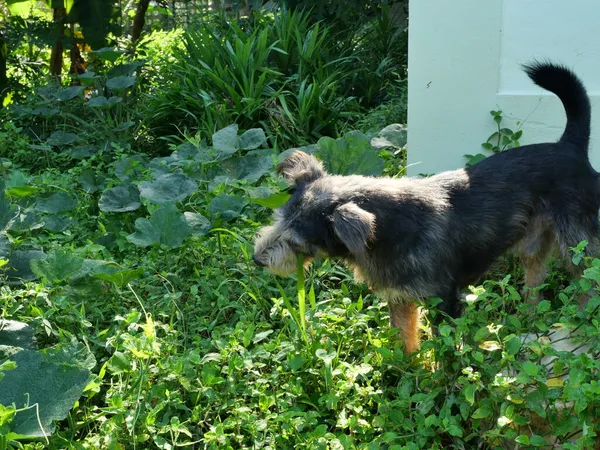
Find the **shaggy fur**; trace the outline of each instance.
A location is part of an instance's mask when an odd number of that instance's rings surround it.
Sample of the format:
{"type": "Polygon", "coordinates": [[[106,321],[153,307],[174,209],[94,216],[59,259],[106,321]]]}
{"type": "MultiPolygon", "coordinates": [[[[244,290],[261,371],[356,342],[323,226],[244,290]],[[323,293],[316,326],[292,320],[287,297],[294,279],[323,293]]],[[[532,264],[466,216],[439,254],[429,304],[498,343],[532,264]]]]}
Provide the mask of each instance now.
{"type": "Polygon", "coordinates": [[[563,103],[567,116],[566,130],[557,143],[536,144],[508,150],[492,156],[469,168],[446,172],[427,178],[404,178],[400,179],[329,175],[315,157],[299,151],[293,153],[279,165],[278,170],[296,188],[291,199],[275,213],[274,224],[261,230],[255,245],[254,261],[275,273],[288,274],[294,271],[298,253],[310,258],[321,254],[342,259],[354,269],[356,278],[367,282],[375,292],[389,303],[391,325],[401,329],[406,352],[418,350],[418,319],[414,300],[436,295],[444,301],[438,307],[454,318],[460,314],[459,291],[477,281],[497,257],[512,249],[520,256],[525,268],[525,282],[530,287],[536,287],[545,280],[547,259],[555,251],[570,266],[569,248],[584,240],[588,240],[587,253],[595,253],[598,247],[598,216],[600,193],[597,173],[590,165],[587,154],[590,129],[590,102],[581,81],[567,68],[548,63],[535,63],[524,68],[536,84],[556,94],[563,103]]]}

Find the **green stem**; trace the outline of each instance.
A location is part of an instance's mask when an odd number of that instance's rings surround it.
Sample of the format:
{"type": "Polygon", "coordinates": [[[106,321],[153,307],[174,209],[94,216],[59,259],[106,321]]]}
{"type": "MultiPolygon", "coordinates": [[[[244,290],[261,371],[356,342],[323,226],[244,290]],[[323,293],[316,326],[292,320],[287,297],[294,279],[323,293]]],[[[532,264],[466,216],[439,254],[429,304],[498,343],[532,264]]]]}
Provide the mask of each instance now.
{"type": "Polygon", "coordinates": [[[304,258],[302,255],[298,255],[297,262],[297,266],[298,288],[297,287],[299,309],[300,323],[301,331],[306,340],[306,323],[305,319],[306,307],[306,293],[305,288],[304,265],[304,258]]]}

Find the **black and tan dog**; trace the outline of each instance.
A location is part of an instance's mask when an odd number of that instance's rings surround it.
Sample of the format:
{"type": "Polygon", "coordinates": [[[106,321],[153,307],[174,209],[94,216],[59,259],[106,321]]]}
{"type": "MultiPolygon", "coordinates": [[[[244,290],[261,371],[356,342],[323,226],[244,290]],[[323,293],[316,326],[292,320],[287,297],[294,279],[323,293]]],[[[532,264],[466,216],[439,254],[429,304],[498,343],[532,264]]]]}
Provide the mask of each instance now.
{"type": "Polygon", "coordinates": [[[262,229],[255,244],[254,262],[279,275],[294,272],[298,253],[310,258],[320,255],[342,258],[353,268],[357,279],[365,281],[389,304],[391,325],[401,329],[407,353],[418,349],[418,315],[414,300],[438,295],[443,301],[439,308],[455,318],[460,312],[458,292],[478,280],[496,258],[511,249],[521,257],[525,270],[525,285],[535,288],[545,280],[547,260],[555,249],[567,266],[572,266],[568,249],[587,239],[587,254],[595,254],[599,246],[597,234],[600,191],[598,174],[587,159],[590,130],[590,103],[584,87],[578,78],[567,68],[548,63],[535,63],[525,67],[525,71],[536,84],[556,94],[563,103],[567,117],[566,129],[558,142],[530,145],[498,153],[469,168],[446,172],[427,178],[385,178],[328,175],[315,157],[297,150],[279,164],[278,172],[295,185],[295,192],[288,202],[276,211],[273,225],[262,229]]]}

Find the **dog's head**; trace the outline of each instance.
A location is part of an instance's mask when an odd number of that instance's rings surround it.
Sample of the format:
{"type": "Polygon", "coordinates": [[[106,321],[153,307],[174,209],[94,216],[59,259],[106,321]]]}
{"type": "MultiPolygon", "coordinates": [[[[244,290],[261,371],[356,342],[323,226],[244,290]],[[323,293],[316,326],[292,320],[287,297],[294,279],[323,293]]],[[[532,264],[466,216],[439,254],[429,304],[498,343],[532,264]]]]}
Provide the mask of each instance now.
{"type": "Polygon", "coordinates": [[[254,262],[275,274],[286,275],[295,272],[298,255],[304,255],[307,266],[315,256],[337,256],[358,258],[368,250],[368,242],[374,237],[375,216],[358,206],[355,202],[344,199],[350,191],[342,176],[330,177],[324,169],[322,163],[313,156],[300,151],[295,151],[278,165],[277,171],[293,186],[291,198],[284,206],[275,211],[275,217],[273,225],[265,227],[259,232],[253,257],[254,262]]]}

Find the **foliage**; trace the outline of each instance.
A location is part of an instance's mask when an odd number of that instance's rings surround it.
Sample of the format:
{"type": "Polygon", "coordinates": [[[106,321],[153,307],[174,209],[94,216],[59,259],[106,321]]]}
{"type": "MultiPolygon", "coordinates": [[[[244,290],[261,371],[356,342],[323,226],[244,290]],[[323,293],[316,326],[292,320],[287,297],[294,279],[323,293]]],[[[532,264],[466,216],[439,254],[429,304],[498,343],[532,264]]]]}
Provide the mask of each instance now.
{"type": "MultiPolygon", "coordinates": [[[[508,128],[504,128],[501,126],[502,122],[502,111],[496,111],[492,110],[490,112],[497,127],[497,131],[490,135],[485,143],[482,144],[482,148],[493,153],[498,153],[504,150],[520,146],[519,140],[523,134],[522,130],[514,131],[508,128]]],[[[480,154],[472,155],[468,154],[464,155],[467,160],[466,166],[471,166],[486,158],[486,154],[478,153],[480,154]]],[[[518,121],[517,123],[518,127],[520,124],[518,121]]]]}
{"type": "MultiPolygon", "coordinates": [[[[152,158],[119,152],[106,164],[95,167],[80,159],[67,173],[45,170],[32,177],[9,166],[0,204],[3,220],[0,256],[9,262],[1,269],[8,282],[0,290],[2,316],[31,324],[40,348],[57,347],[50,354],[80,354],[71,337],[86,343],[98,363],[92,367],[93,379],[81,396],[69,397],[68,405],[77,404],[49,437],[48,448],[85,447],[165,448],[188,445],[212,448],[262,446],[266,448],[449,448],[496,448],[533,447],[555,442],[565,448],[587,448],[596,438],[598,397],[596,384],[599,261],[583,261],[578,247],[573,261],[589,266],[582,281],[569,285],[557,270],[542,291],[546,300],[533,308],[520,299],[518,271],[487,282],[467,297],[465,315],[455,321],[444,319],[435,338],[426,333],[422,350],[412,358],[404,357],[395,330],[389,330],[386,306],[332,261],[317,261],[303,279],[278,279],[251,264],[251,241],[259,223],[268,220],[269,213],[260,203],[276,208],[284,200],[281,181],[271,177],[273,165],[280,156],[265,147],[267,137],[258,129],[242,132],[234,124],[214,133],[209,144],[196,134],[173,146],[170,156],[152,158]],[[55,215],[70,221],[69,227],[57,232],[46,222],[55,215]],[[583,290],[592,298],[586,310],[577,309],[576,296],[583,290]],[[562,351],[555,344],[568,339],[584,351],[562,351]],[[26,275],[29,285],[15,284],[16,277],[26,275]]],[[[406,128],[395,124],[371,135],[353,131],[337,139],[323,138],[304,150],[316,152],[334,173],[360,172],[373,174],[401,172],[406,136],[406,128]]],[[[7,445],[18,421],[10,402],[3,402],[1,433],[7,445]]],[[[11,370],[0,362],[4,386],[11,370]]],[[[426,306],[435,315],[434,298],[426,306]]]]}
{"type": "MultiPolygon", "coordinates": [[[[122,415],[139,392],[136,386],[150,384],[150,371],[161,379],[183,361],[193,361],[201,356],[197,349],[206,346],[201,341],[187,342],[188,325],[202,334],[204,325],[186,322],[186,317],[208,313],[214,307],[203,302],[213,297],[217,303],[229,302],[227,282],[238,270],[221,272],[220,264],[181,264],[182,270],[169,271],[190,258],[230,260],[232,250],[238,260],[240,248],[247,262],[249,256],[245,237],[254,227],[233,231],[233,241],[223,239],[236,225],[262,215],[260,206],[249,207],[246,197],[267,199],[280,188],[269,176],[275,155],[264,147],[267,138],[260,128],[238,133],[238,126],[232,125],[213,134],[211,147],[195,136],[174,147],[171,156],[149,160],[141,156],[123,155],[105,167],[93,167],[81,160],[70,172],[61,174],[48,170],[32,177],[6,166],[8,183],[0,185],[3,274],[13,284],[19,279],[38,280],[37,293],[31,297],[29,289],[2,287],[0,299],[4,316],[24,319],[38,326],[38,340],[58,345],[48,355],[81,354],[87,362],[89,358],[69,336],[83,336],[102,363],[96,379],[86,390],[90,396],[78,399],[90,373],[66,368],[56,380],[58,389],[66,396],[61,400],[47,384],[45,392],[55,399],[52,409],[43,408],[42,394],[33,383],[17,384],[16,380],[29,380],[20,368],[40,379],[35,371],[46,370],[45,380],[53,379],[48,365],[53,363],[31,350],[10,350],[2,363],[3,407],[7,408],[0,434],[6,444],[25,436],[44,436],[52,434],[51,418],[63,418],[65,413],[76,400],[81,406],[76,416],[69,416],[68,427],[59,426],[54,437],[49,437],[51,447],[68,440],[81,439],[93,446],[108,442],[127,442],[128,434],[118,430],[123,420],[131,422],[131,434],[138,426],[160,448],[168,437],[174,444],[200,430],[171,420],[157,428],[153,421],[182,407],[189,401],[184,398],[147,410],[158,391],[151,389],[142,409],[131,410],[128,420],[122,415]],[[162,297],[159,279],[169,280],[170,287],[181,284],[177,279],[193,279],[194,287],[166,294],[171,300],[149,308],[153,301],[141,303],[135,289],[162,297]],[[20,425],[25,414],[40,414],[43,434],[35,421],[27,431],[20,425]],[[125,288],[131,292],[143,313],[143,317],[126,300],[125,288]],[[21,396],[28,394],[37,406],[20,410],[21,396]],[[200,303],[178,304],[182,295],[206,299],[200,303]],[[95,395],[106,376],[106,386],[113,385],[102,399],[95,395]],[[56,216],[70,223],[69,228],[55,228],[56,216]],[[8,372],[8,360],[17,362],[17,372],[8,372]],[[121,411],[115,417],[97,408],[121,411]],[[165,317],[173,313],[171,325],[156,317],[165,317]],[[105,327],[99,340],[93,328],[105,327]],[[109,421],[102,425],[94,421],[98,415],[109,421]],[[167,359],[161,360],[163,347],[169,348],[167,359]],[[84,317],[95,314],[95,327],[84,317]],[[102,172],[106,172],[101,186],[96,183],[102,172]],[[165,273],[153,282],[153,272],[165,273]],[[83,433],[93,423],[94,433],[83,433]],[[124,384],[112,381],[126,377],[124,384]],[[142,255],[137,248],[148,248],[142,255]],[[78,378],[73,391],[69,387],[78,378]]],[[[349,134],[345,145],[328,153],[338,159],[344,151],[366,150],[369,140],[356,140],[356,133],[349,134]]],[[[239,293],[259,299],[265,283],[254,276],[239,293]]],[[[174,383],[161,384],[159,389],[179,389],[179,374],[174,383]]],[[[251,341],[258,343],[271,333],[256,332],[251,341]]],[[[12,347],[28,345],[32,334],[27,326],[28,336],[12,347]]],[[[267,306],[260,300],[259,314],[267,306]]],[[[186,363],[181,376],[192,368],[186,363]]],[[[212,442],[208,428],[206,442],[212,442]]],[[[206,406],[200,401],[197,412],[206,406]]]]}
{"type": "Polygon", "coordinates": [[[10,106],[3,114],[11,120],[3,125],[7,134],[0,139],[12,139],[13,143],[0,147],[0,157],[10,158],[14,162],[34,170],[44,167],[58,166],[69,167],[76,161],[96,156],[103,158],[130,146],[135,141],[140,125],[136,107],[138,99],[135,94],[138,82],[137,73],[142,65],[139,61],[114,63],[110,61],[121,54],[104,51],[95,53],[95,61],[84,74],[78,77],[83,86],[62,87],[54,83],[33,89],[26,102],[10,106]]]}
{"type": "Polygon", "coordinates": [[[65,418],[86,387],[91,380],[90,371],[96,364],[95,359],[84,346],[74,340],[64,345],[41,351],[37,350],[33,329],[25,323],[13,321],[0,321],[0,379],[3,387],[0,393],[0,408],[2,412],[0,419],[0,444],[6,449],[6,442],[35,438],[46,438],[55,430],[54,420],[60,420],[65,418]]]}
{"type": "Polygon", "coordinates": [[[195,129],[210,134],[232,122],[244,129],[261,126],[279,146],[311,140],[323,134],[331,134],[357,108],[351,99],[344,95],[342,84],[346,74],[347,59],[337,57],[336,47],[327,27],[319,23],[311,25],[305,13],[284,12],[273,17],[258,18],[245,28],[233,22],[202,23],[185,33],[185,51],[177,52],[177,59],[171,67],[169,77],[151,96],[147,108],[151,113],[146,120],[156,134],[172,133],[179,129],[195,129]]]}
{"type": "Polygon", "coordinates": [[[390,95],[390,99],[374,108],[367,111],[362,117],[357,120],[356,128],[368,132],[375,132],[390,124],[397,123],[407,123],[407,107],[408,103],[407,94],[407,80],[405,77],[404,80],[398,82],[398,86],[394,94],[390,95]]]}

